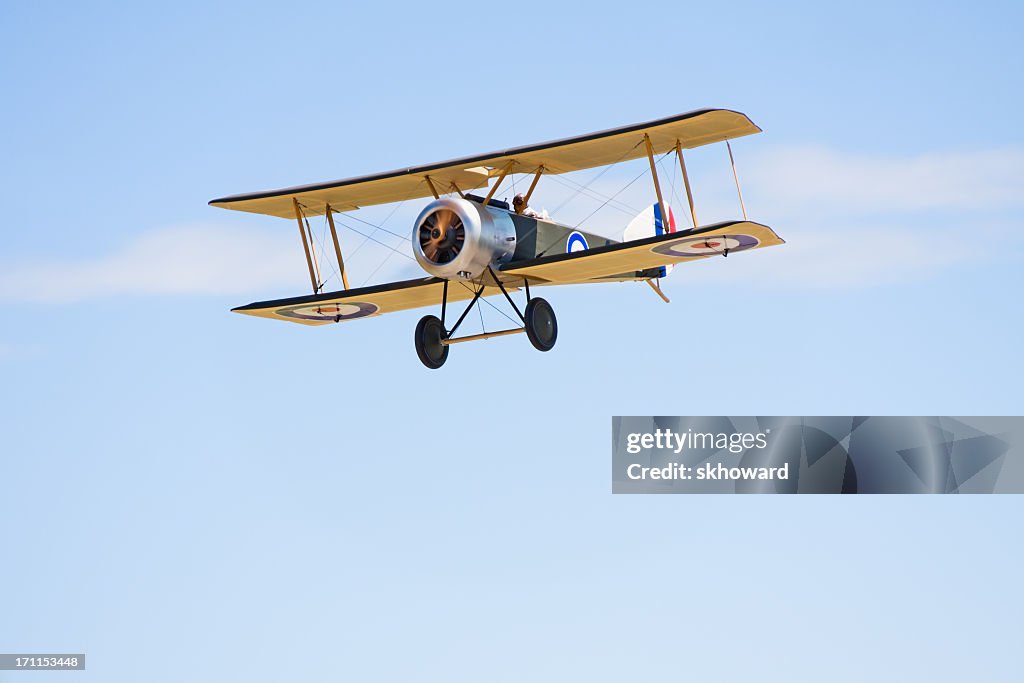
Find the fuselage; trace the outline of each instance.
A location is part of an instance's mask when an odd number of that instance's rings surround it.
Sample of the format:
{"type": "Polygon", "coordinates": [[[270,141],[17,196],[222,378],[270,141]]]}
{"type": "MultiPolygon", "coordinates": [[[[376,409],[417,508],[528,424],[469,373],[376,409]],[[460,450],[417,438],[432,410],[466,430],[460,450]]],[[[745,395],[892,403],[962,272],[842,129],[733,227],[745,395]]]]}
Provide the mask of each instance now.
{"type": "Polygon", "coordinates": [[[613,240],[546,219],[517,214],[504,202],[492,200],[485,205],[483,198],[471,194],[461,198],[441,198],[427,205],[417,218],[411,235],[413,251],[419,264],[430,274],[445,279],[476,279],[489,268],[497,268],[508,263],[586,250],[594,247],[617,243],[613,240]]]}

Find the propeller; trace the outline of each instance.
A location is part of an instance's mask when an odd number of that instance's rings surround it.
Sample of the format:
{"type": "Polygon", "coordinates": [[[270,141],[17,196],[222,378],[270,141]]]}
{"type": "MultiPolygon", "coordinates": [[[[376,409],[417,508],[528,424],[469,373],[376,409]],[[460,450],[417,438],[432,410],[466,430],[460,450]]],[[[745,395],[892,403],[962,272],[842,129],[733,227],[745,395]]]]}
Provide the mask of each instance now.
{"type": "Polygon", "coordinates": [[[427,216],[422,223],[419,230],[419,242],[424,255],[429,260],[438,264],[448,263],[455,259],[461,251],[465,241],[465,227],[461,219],[455,211],[445,208],[441,208],[427,216]]]}

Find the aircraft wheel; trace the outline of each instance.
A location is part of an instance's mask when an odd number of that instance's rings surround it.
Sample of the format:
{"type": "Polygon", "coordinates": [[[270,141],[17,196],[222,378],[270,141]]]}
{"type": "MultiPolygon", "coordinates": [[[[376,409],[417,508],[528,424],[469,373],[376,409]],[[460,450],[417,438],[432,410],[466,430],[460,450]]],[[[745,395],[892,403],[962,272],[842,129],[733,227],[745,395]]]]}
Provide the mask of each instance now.
{"type": "Polygon", "coordinates": [[[525,310],[525,327],[528,338],[535,348],[544,352],[551,350],[555,344],[557,337],[557,321],[551,305],[545,300],[541,298],[531,298],[525,310]]]}
{"type": "Polygon", "coordinates": [[[449,347],[440,343],[445,336],[445,330],[441,322],[436,316],[428,315],[420,320],[415,331],[415,344],[418,357],[427,368],[437,369],[444,365],[448,357],[449,347]]]}

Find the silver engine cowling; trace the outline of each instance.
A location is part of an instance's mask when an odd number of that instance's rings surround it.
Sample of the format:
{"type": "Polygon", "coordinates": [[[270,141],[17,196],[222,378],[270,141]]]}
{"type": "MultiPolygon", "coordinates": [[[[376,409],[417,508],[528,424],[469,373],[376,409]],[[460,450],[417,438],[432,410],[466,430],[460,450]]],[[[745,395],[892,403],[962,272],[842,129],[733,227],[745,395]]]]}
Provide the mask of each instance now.
{"type": "Polygon", "coordinates": [[[417,217],[412,234],[413,253],[421,267],[433,276],[446,279],[472,279],[480,276],[489,265],[505,262],[512,258],[516,245],[516,229],[507,212],[460,198],[441,198],[429,204],[417,217]]]}

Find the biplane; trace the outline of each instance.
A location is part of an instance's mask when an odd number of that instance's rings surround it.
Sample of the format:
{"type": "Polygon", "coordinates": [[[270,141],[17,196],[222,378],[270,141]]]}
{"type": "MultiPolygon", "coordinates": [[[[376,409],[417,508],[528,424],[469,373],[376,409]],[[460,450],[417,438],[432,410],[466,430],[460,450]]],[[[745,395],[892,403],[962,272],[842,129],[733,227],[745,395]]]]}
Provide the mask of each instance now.
{"type": "Polygon", "coordinates": [[[431,164],[329,182],[223,197],[209,202],[213,206],[297,220],[313,294],[253,303],[233,309],[239,313],[311,325],[345,322],[407,309],[440,306],[440,316],[425,315],[415,329],[415,349],[424,365],[435,370],[445,364],[451,344],[523,332],[539,351],[552,350],[557,338],[557,321],[551,305],[533,292],[545,285],[643,281],[668,303],[659,283],[674,265],[784,243],[771,228],[748,220],[730,143],[732,139],[761,132],[745,114],[725,109],[703,109],[634,125],[431,164]],[[620,242],[561,223],[528,209],[529,202],[542,177],[607,166],[647,156],[655,202],[628,224],[620,242]],[[411,250],[427,277],[349,289],[334,216],[365,207],[416,199],[431,199],[416,218],[411,233],[411,250]],[[683,151],[722,141],[727,146],[743,219],[702,225],[698,222],[683,151]],[[480,298],[502,295],[521,323],[514,328],[456,337],[456,333],[480,298]],[[678,229],[659,182],[656,155],[678,161],[689,207],[690,228],[678,229]],[[326,292],[308,218],[324,215],[330,232],[343,290],[326,292]],[[499,187],[513,174],[533,176],[525,195],[518,195],[514,207],[494,197],[499,187]],[[450,325],[449,304],[469,300],[461,314],[450,325]],[[511,294],[525,291],[525,306],[521,310],[511,294]]]}

